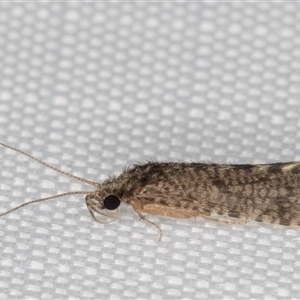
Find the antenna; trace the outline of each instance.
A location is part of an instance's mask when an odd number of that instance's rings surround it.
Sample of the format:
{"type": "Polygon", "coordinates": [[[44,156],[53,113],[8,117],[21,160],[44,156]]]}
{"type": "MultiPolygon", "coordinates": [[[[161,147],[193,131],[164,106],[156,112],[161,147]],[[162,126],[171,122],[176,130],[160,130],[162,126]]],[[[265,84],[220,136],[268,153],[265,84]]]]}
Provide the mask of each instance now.
{"type": "Polygon", "coordinates": [[[102,185],[100,183],[85,179],[74,175],[63,171],[55,167],[50,165],[51,164],[46,163],[39,159],[29,154],[24,151],[18,149],[14,147],[8,145],[4,143],[0,142],[0,146],[1,144],[2,146],[15,151],[24,155],[32,159],[49,168],[57,172],[69,177],[77,180],[88,184],[93,186],[97,188],[98,188],[102,185]]]}
{"type": "Polygon", "coordinates": [[[21,208],[30,204],[31,204],[57,198],[66,196],[71,195],[78,194],[82,194],[86,195],[94,193],[91,191],[71,191],[73,192],[68,192],[52,196],[44,198],[42,198],[34,200],[24,203],[9,210],[5,212],[0,214],[0,218],[1,217],[10,213],[21,208]]]}
{"type": "MultiPolygon", "coordinates": [[[[86,183],[95,187],[98,189],[101,187],[101,184],[97,182],[91,181],[77,176],[70,174],[50,165],[31,155],[25,152],[14,147],[8,145],[4,143],[0,142],[0,144],[4,147],[8,148],[24,155],[53,170],[64,175],[82,182],[86,183]]],[[[0,214],[0,217],[8,214],[12,212],[30,204],[31,204],[61,197],[72,195],[76,195],[80,194],[89,195],[95,193],[94,191],[72,191],[68,192],[56,195],[38,199],[34,200],[24,203],[5,212],[0,214]]]]}

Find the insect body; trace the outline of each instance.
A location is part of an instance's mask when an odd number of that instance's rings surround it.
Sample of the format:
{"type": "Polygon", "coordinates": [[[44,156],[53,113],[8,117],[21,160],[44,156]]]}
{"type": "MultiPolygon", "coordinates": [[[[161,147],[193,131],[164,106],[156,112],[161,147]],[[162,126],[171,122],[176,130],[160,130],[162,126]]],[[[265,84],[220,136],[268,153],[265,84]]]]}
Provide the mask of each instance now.
{"type": "MultiPolygon", "coordinates": [[[[2,143],[1,145],[21,153],[60,173],[94,186],[96,191],[76,191],[27,202],[0,215],[2,216],[28,204],[43,201],[74,194],[85,194],[87,207],[94,220],[100,223],[108,223],[118,218],[119,212],[119,206],[122,202],[132,206],[142,219],[146,219],[142,213],[147,213],[177,218],[202,217],[214,220],[213,214],[238,218],[244,221],[256,221],[291,226],[300,226],[300,163],[296,162],[255,165],[237,164],[185,163],[173,162],[151,162],[127,168],[118,176],[108,178],[102,184],[72,175],[55,168],[20,150],[2,143]],[[110,219],[105,222],[99,219],[99,214],[110,219]]],[[[157,225],[148,220],[152,224],[157,225]]]]}
{"type": "Polygon", "coordinates": [[[191,163],[168,163],[150,162],[142,165],[136,165],[125,170],[120,176],[111,178],[103,182],[102,187],[95,195],[88,195],[87,197],[96,200],[96,208],[101,209],[107,208],[106,200],[113,195],[125,203],[132,205],[136,211],[162,215],[178,218],[184,218],[202,216],[209,218],[213,214],[238,218],[247,221],[253,220],[257,221],[283,225],[300,225],[300,164],[295,162],[257,165],[234,165],[191,163]]]}

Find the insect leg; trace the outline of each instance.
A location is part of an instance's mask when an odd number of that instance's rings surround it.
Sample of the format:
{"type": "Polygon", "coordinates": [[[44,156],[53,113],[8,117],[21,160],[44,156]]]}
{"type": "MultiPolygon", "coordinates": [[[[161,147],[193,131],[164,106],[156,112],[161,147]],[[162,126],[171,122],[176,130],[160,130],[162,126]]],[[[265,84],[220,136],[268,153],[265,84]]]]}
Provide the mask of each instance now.
{"type": "Polygon", "coordinates": [[[148,222],[158,228],[160,234],[159,241],[161,241],[162,237],[162,231],[160,227],[155,223],[146,218],[138,209],[138,208],[135,207],[135,201],[131,201],[128,203],[132,206],[135,211],[139,216],[141,220],[144,220],[148,222]]]}

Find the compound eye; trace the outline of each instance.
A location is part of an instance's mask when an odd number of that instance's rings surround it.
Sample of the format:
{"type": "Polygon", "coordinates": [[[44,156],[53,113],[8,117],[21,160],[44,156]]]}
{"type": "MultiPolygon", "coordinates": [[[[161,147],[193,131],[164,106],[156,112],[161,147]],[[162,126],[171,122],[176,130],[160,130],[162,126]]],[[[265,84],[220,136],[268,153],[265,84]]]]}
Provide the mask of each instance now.
{"type": "Polygon", "coordinates": [[[107,196],[104,200],[104,208],[108,210],[113,210],[117,209],[120,205],[120,203],[121,203],[119,198],[113,195],[111,195],[107,196]]]}

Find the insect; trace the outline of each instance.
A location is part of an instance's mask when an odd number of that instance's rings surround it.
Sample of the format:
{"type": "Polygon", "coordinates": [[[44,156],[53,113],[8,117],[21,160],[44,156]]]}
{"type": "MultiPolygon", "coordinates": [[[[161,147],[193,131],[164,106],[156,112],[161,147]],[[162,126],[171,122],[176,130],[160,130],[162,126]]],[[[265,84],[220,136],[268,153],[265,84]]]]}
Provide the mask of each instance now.
{"type": "Polygon", "coordinates": [[[145,218],[144,213],[159,215],[176,218],[202,217],[216,221],[221,221],[212,215],[238,218],[242,222],[254,221],[291,226],[300,226],[300,162],[294,162],[252,165],[248,164],[183,163],[179,162],[151,162],[135,165],[126,169],[118,176],[113,176],[100,183],[78,177],[60,170],[42,161],[23,151],[0,142],[0,145],[18,152],[60,173],[95,187],[95,191],[73,191],[45,198],[30,201],[1,214],[3,216],[27,205],[60,197],[78,194],[84,194],[87,207],[93,219],[102,224],[111,222],[119,218],[119,207],[122,202],[132,206],[139,216],[151,223],[160,229],[158,225],[145,218]],[[105,221],[100,220],[99,215],[109,219],[105,221]]]}

